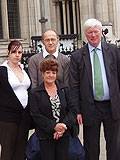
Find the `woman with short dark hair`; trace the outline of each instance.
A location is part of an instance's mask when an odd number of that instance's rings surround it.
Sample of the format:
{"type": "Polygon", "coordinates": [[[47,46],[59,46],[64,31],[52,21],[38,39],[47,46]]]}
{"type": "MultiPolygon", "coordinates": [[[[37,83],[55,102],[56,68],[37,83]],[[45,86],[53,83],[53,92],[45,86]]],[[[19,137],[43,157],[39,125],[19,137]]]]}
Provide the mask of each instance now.
{"type": "Polygon", "coordinates": [[[58,71],[58,63],[56,59],[51,58],[47,58],[42,61],[40,65],[40,69],[42,73],[43,78],[43,82],[40,86],[35,88],[31,90],[30,99],[30,104],[31,114],[36,125],[36,133],[39,139],[41,152],[41,160],[68,160],[69,137],[71,133],[71,129],[75,122],[76,116],[76,112],[72,105],[71,107],[68,88],[63,85],[64,84],[56,83],[56,79],[58,71]]]}

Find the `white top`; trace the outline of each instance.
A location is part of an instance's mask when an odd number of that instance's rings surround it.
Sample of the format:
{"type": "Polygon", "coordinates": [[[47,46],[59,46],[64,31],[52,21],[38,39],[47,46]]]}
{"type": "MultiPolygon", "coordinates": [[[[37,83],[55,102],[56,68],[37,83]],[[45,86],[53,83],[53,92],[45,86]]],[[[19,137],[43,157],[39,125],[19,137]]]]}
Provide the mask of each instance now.
{"type": "MultiPolygon", "coordinates": [[[[48,56],[49,54],[50,56],[50,53],[47,52],[44,45],[43,46],[43,56],[44,58],[48,56]]],[[[58,46],[55,53],[51,54],[53,55],[54,55],[56,59],[58,56],[59,44],[58,46]]]]}
{"type": "Polygon", "coordinates": [[[2,66],[6,66],[7,67],[8,75],[8,80],[15,94],[19,100],[23,107],[24,108],[27,106],[28,102],[28,93],[27,89],[29,88],[30,84],[31,83],[29,78],[26,72],[24,71],[23,66],[20,62],[19,64],[20,66],[24,75],[23,81],[21,83],[19,80],[12,70],[8,65],[8,61],[6,60],[2,65],[2,66]]]}

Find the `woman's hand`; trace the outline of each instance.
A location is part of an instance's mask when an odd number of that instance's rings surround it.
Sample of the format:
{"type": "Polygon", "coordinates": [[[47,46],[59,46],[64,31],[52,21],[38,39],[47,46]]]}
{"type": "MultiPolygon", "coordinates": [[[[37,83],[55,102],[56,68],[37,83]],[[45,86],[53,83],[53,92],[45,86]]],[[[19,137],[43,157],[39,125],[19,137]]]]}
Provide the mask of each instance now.
{"type": "Polygon", "coordinates": [[[56,140],[57,140],[63,136],[63,132],[55,132],[53,136],[55,137],[52,137],[56,140]]]}
{"type": "Polygon", "coordinates": [[[54,136],[53,134],[54,138],[54,139],[58,140],[61,136],[62,137],[65,131],[66,129],[67,131],[67,128],[65,124],[63,123],[57,123],[54,129],[55,131],[54,136]]]}
{"type": "Polygon", "coordinates": [[[62,132],[63,130],[63,133],[66,129],[67,131],[67,126],[63,123],[57,123],[54,129],[55,131],[62,132]]]}

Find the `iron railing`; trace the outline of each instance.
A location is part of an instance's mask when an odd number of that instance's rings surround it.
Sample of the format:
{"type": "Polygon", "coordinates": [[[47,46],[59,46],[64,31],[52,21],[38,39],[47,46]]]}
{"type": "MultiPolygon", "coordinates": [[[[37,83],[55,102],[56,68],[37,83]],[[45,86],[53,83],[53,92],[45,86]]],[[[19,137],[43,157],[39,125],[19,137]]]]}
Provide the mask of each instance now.
{"type": "MultiPolygon", "coordinates": [[[[78,35],[76,34],[71,34],[69,35],[59,35],[60,39],[60,41],[59,52],[60,52],[66,55],[70,56],[73,51],[77,49],[78,49],[78,35]]],[[[32,55],[36,54],[40,54],[42,50],[42,36],[32,36],[31,39],[31,45],[29,49],[30,50],[25,50],[23,54],[22,61],[22,65],[23,63],[26,70],[28,69],[28,60],[32,55]]]]}

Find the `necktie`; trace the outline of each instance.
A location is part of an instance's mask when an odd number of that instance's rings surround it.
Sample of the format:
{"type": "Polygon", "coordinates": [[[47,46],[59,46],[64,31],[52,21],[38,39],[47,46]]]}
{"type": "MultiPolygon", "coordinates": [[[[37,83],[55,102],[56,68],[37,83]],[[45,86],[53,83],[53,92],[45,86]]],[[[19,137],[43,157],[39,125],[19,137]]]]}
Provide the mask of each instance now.
{"type": "Polygon", "coordinates": [[[92,51],[94,51],[93,61],[94,73],[94,80],[95,94],[95,99],[97,100],[101,100],[101,99],[104,95],[103,82],[101,68],[100,62],[97,52],[97,48],[96,48],[92,51]]]}
{"type": "Polygon", "coordinates": [[[51,54],[49,55],[48,55],[44,58],[50,58],[55,59],[57,58],[53,55],[51,54]]]}

